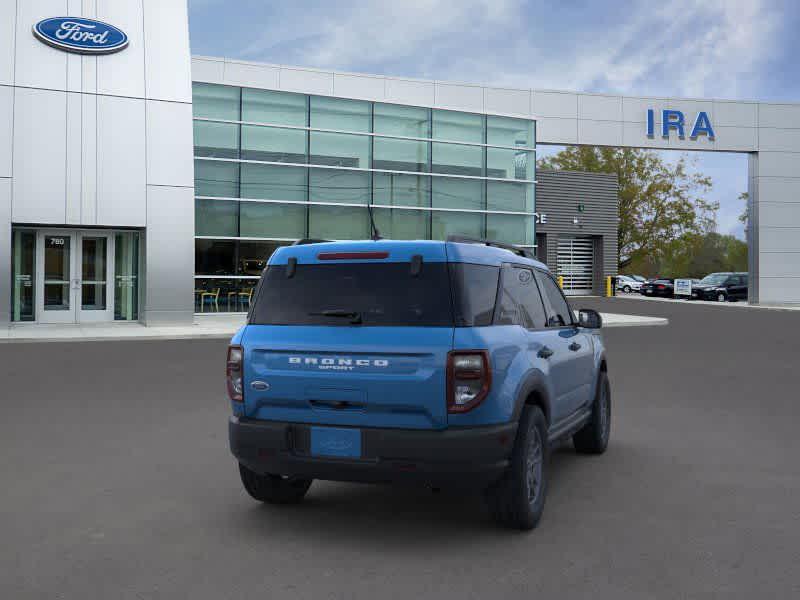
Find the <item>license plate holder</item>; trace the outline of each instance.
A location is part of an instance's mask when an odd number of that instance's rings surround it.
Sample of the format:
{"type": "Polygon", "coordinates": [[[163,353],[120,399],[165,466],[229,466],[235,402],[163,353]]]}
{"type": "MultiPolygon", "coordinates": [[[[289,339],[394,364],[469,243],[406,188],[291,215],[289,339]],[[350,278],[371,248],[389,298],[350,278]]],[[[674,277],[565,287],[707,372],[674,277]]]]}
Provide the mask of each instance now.
{"type": "Polygon", "coordinates": [[[317,427],[312,425],[310,439],[310,452],[312,456],[342,458],[361,458],[362,454],[361,445],[362,447],[361,430],[356,428],[317,427]]]}

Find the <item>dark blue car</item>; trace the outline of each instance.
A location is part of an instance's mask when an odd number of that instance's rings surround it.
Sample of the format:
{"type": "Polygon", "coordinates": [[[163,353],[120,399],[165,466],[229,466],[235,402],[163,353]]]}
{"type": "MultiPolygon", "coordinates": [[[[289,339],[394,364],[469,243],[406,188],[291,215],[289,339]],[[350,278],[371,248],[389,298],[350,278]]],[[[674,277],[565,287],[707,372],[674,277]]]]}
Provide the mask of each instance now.
{"type": "Polygon", "coordinates": [[[546,490],[548,453],[553,444],[570,437],[579,452],[603,453],[610,433],[610,390],[599,313],[584,309],[576,317],[547,267],[521,249],[480,240],[416,241],[379,241],[300,243],[274,252],[257,288],[246,325],[233,337],[227,358],[227,385],[233,411],[229,424],[230,448],[236,457],[245,489],[254,499],[275,504],[301,501],[314,479],[362,482],[413,481],[435,487],[455,485],[483,487],[493,515],[502,523],[525,529],[535,527],[543,511],[546,490]]]}

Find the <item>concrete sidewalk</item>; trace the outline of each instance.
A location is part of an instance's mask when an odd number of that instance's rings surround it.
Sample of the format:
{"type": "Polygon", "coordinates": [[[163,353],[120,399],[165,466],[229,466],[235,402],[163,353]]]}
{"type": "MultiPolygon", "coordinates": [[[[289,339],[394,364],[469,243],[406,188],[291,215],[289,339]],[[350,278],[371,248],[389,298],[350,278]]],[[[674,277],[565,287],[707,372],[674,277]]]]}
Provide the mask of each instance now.
{"type": "MultiPolygon", "coordinates": [[[[125,340],[165,340],[199,338],[230,338],[245,321],[245,315],[204,315],[195,317],[195,324],[188,326],[166,327],[150,327],[137,323],[79,324],[60,325],[16,324],[0,330],[0,343],[25,342],[37,342],[125,340]]],[[[620,327],[665,325],[669,322],[667,318],[628,315],[612,313],[602,313],[603,327],[620,327]]]]}

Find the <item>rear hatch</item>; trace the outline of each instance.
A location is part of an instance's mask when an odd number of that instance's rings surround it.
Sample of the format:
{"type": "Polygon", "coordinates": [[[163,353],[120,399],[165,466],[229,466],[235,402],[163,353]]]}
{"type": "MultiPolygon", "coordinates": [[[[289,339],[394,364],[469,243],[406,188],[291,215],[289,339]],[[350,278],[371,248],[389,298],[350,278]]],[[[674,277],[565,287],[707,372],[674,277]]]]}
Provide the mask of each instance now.
{"type": "Polygon", "coordinates": [[[356,242],[288,247],[275,253],[263,278],[244,335],[244,387],[245,415],[258,419],[358,427],[443,428],[447,424],[445,377],[448,350],[452,349],[453,315],[444,243],[356,242]]]}

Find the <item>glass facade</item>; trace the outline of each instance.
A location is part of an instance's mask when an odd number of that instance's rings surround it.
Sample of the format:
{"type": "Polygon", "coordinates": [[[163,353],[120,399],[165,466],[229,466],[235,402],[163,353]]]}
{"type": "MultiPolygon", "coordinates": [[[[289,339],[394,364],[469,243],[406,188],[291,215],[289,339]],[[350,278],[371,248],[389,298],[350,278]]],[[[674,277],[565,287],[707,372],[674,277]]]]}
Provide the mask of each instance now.
{"type": "Polygon", "coordinates": [[[535,164],[535,121],[525,119],[200,83],[193,84],[195,159],[196,225],[195,308],[197,312],[247,311],[253,286],[273,249],[302,238],[363,239],[370,235],[368,204],[373,204],[376,223],[385,239],[443,239],[452,234],[494,239],[526,246],[534,246],[535,164]]]}

